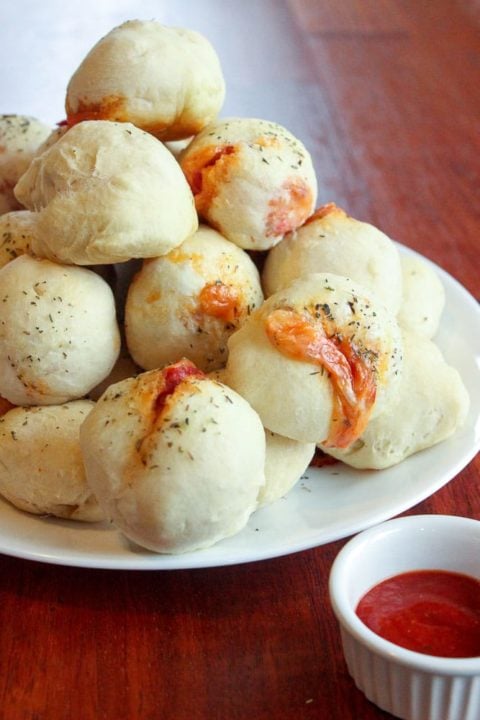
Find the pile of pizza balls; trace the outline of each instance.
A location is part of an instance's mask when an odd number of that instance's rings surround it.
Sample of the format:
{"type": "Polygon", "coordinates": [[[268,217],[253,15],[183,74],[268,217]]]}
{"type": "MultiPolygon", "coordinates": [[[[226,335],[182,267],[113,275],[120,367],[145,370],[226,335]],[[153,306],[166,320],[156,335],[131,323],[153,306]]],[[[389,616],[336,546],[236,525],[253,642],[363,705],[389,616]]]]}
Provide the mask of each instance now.
{"type": "Polygon", "coordinates": [[[67,84],[66,117],[54,130],[33,118],[9,114],[0,116],[0,495],[22,511],[90,522],[108,520],[134,543],[159,553],[179,553],[207,547],[243,529],[253,511],[286,495],[309,465],[316,450],[356,468],[383,469],[450,436],[465,420],[469,398],[457,371],[446,363],[433,340],[444,306],[444,290],[431,265],[417,256],[400,254],[395,244],[379,229],[353,218],[327,198],[317,199],[317,183],[310,155],[299,139],[273,121],[240,117],[218,120],[226,89],[218,57],[208,41],[198,33],[149,21],[129,21],[112,30],[93,47],[67,84]]]}

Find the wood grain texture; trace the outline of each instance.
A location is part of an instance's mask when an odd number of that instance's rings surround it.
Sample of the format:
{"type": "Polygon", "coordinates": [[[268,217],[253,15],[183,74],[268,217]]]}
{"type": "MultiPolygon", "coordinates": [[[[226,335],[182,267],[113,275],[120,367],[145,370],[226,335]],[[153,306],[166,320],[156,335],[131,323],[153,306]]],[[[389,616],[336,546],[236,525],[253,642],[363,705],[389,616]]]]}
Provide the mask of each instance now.
{"type": "Polygon", "coordinates": [[[424,253],[454,275],[478,298],[480,294],[477,253],[480,243],[474,239],[480,218],[479,189],[480,185],[478,120],[480,103],[477,85],[480,61],[478,17],[468,14],[462,3],[418,1],[367,3],[357,2],[323,2],[318,4],[292,0],[290,5],[300,24],[311,29],[306,38],[317,81],[330,114],[328,126],[321,125],[315,149],[321,197],[345,204],[353,216],[369,220],[403,243],[424,253]],[[325,147],[330,159],[335,158],[335,168],[322,188],[322,158],[325,147]],[[356,18],[358,30],[352,26],[356,18]]]}
{"type": "MultiPolygon", "coordinates": [[[[338,630],[328,602],[327,585],[330,566],[345,540],[286,557],[237,567],[171,572],[118,572],[55,567],[0,556],[0,717],[10,720],[377,720],[391,717],[368,702],[354,687],[343,661],[338,630]]],[[[231,15],[251,33],[244,40],[244,53],[253,52],[269,98],[281,96],[281,105],[309,138],[319,181],[321,201],[334,200],[355,216],[375,223],[393,237],[438,262],[479,298],[479,139],[480,95],[478,91],[480,34],[478,4],[466,1],[376,0],[267,0],[255,6],[262,23],[252,26],[245,17],[254,5],[236,3],[231,15]],[[261,51],[276,46],[275,63],[261,51]]],[[[480,461],[478,456],[453,482],[408,512],[458,514],[480,519],[480,461]]],[[[244,100],[249,101],[248,84],[259,80],[243,76],[244,100]]],[[[214,12],[215,4],[205,3],[205,12],[214,12]]]]}

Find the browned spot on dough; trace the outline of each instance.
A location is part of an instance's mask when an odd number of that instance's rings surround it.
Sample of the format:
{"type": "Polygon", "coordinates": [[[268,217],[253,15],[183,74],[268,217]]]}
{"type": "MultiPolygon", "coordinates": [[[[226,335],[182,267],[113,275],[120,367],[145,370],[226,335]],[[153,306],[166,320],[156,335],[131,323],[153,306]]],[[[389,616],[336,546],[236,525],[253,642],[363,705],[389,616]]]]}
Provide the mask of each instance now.
{"type": "Polygon", "coordinates": [[[329,215],[336,215],[339,217],[347,217],[347,214],[333,202],[325,204],[321,206],[305,221],[304,225],[307,225],[315,221],[323,218],[329,215]]]}
{"type": "Polygon", "coordinates": [[[104,98],[98,103],[87,103],[81,100],[79,101],[75,110],[72,109],[67,101],[66,111],[67,113],[67,124],[70,127],[86,120],[106,120],[124,122],[128,121],[125,110],[125,97],[117,96],[112,95],[104,98]]]}
{"type": "Polygon", "coordinates": [[[100,102],[87,102],[83,100],[79,100],[74,110],[67,98],[66,110],[67,116],[66,124],[70,127],[80,122],[88,120],[106,120],[120,122],[129,122],[144,131],[163,141],[179,140],[188,138],[199,133],[210,119],[180,118],[163,117],[157,114],[153,120],[144,118],[137,113],[131,111],[128,107],[128,98],[124,96],[114,95],[105,96],[100,102]]]}
{"type": "Polygon", "coordinates": [[[146,297],[146,302],[150,304],[156,302],[161,298],[161,294],[160,291],[156,290],[157,291],[153,291],[146,297]]]}

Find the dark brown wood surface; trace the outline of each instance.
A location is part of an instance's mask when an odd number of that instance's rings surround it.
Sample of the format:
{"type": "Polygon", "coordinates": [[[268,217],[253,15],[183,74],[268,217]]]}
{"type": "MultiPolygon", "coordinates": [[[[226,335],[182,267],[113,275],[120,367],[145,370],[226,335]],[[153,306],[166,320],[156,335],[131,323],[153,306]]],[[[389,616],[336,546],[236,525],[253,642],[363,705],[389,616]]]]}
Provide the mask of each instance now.
{"type": "MultiPolygon", "coordinates": [[[[294,720],[375,720],[390,717],[368,702],[352,683],[343,661],[338,630],[327,598],[327,581],[332,562],[345,540],[289,556],[235,567],[164,572],[104,571],[52,566],[0,556],[0,717],[5,720],[294,720]]],[[[244,42],[246,54],[269,33],[279,34],[273,41],[289,49],[289,64],[272,69],[286,108],[296,106],[313,140],[310,146],[318,174],[321,201],[335,200],[354,216],[376,224],[393,237],[439,263],[479,299],[479,216],[480,20],[478,3],[459,0],[261,0],[263,16],[272,19],[244,42]]],[[[478,456],[451,483],[409,512],[458,514],[480,519],[480,462],[478,456]]]]}

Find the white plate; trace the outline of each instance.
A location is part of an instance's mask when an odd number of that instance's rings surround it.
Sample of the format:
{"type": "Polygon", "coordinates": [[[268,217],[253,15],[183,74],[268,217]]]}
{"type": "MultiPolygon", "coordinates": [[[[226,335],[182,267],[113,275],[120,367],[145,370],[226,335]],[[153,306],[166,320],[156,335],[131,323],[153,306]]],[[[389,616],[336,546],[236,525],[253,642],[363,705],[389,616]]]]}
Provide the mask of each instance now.
{"type": "MultiPolygon", "coordinates": [[[[338,463],[319,469],[309,469],[288,496],[252,515],[246,528],[240,533],[205,550],[174,556],[158,555],[134,546],[112,527],[105,524],[92,525],[28,515],[0,500],[0,553],[50,563],[84,567],[153,570],[208,567],[242,563],[280,556],[327,543],[351,535],[404,511],[431,495],[455,476],[474,456],[480,448],[480,309],[473,297],[452,277],[434,265],[442,280],[446,291],[446,306],[436,341],[443,351],[447,360],[459,370],[470,394],[471,404],[468,419],[463,429],[447,441],[411,457],[395,467],[381,471],[356,471],[338,463]]],[[[414,252],[402,247],[402,252],[414,252]]]]}

